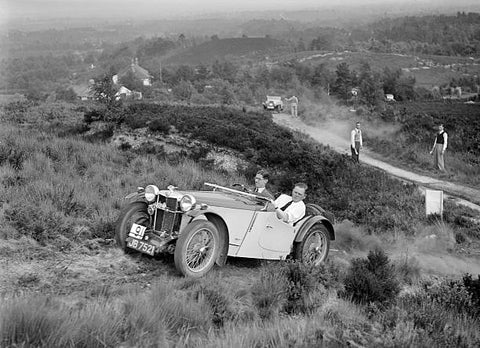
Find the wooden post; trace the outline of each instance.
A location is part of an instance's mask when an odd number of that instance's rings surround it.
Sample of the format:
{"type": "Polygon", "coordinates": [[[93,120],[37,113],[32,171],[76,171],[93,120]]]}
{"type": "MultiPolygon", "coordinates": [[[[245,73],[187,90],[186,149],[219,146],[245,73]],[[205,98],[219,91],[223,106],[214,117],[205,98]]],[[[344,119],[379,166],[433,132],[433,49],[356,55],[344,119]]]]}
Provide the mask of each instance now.
{"type": "Polygon", "coordinates": [[[435,214],[439,215],[443,220],[443,191],[426,189],[425,194],[425,199],[426,215],[428,218],[428,215],[435,214]]]}

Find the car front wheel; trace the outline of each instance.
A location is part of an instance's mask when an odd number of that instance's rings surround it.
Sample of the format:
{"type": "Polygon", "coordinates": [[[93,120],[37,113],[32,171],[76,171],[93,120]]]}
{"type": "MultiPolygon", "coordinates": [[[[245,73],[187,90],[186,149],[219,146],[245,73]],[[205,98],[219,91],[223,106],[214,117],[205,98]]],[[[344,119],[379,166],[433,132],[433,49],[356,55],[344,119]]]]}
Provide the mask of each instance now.
{"type": "Polygon", "coordinates": [[[133,250],[126,247],[126,239],[132,227],[133,223],[144,226],[148,228],[150,227],[150,216],[147,211],[147,204],[140,202],[134,202],[123,209],[116,223],[115,232],[115,238],[117,245],[121,248],[126,252],[133,252],[133,250]]]}
{"type": "Polygon", "coordinates": [[[181,233],[176,243],[174,258],[176,268],[185,276],[197,278],[205,275],[214,265],[218,256],[220,248],[220,243],[219,232],[213,223],[205,220],[196,220],[189,224],[185,228],[181,233]]]}
{"type": "Polygon", "coordinates": [[[317,266],[327,258],[329,252],[330,240],[328,230],[324,225],[316,224],[310,228],[310,229],[305,235],[302,241],[296,244],[294,250],[294,258],[306,264],[317,266]]]}

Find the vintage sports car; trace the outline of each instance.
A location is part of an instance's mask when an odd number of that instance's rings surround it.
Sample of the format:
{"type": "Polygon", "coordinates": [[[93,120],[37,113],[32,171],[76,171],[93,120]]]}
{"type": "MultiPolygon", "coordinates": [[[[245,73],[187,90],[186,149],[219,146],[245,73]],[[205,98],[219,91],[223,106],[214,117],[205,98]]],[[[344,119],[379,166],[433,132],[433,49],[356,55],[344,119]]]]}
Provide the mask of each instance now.
{"type": "Polygon", "coordinates": [[[174,253],[175,266],[183,275],[191,277],[200,277],[206,274],[215,264],[224,265],[227,257],[237,257],[276,260],[285,259],[289,256],[309,264],[319,264],[328,257],[330,241],[335,239],[332,217],[317,205],[307,203],[307,214],[292,227],[277,218],[272,201],[267,198],[235,189],[220,186],[215,184],[204,183],[211,190],[197,191],[181,191],[170,185],[167,190],[160,190],[156,185],[148,185],[127,196],[129,202],[121,212],[116,224],[116,242],[126,252],[138,251],[152,256],[167,252],[174,253]]]}
{"type": "Polygon", "coordinates": [[[263,102],[263,106],[264,110],[266,110],[280,112],[282,111],[284,107],[283,102],[281,96],[267,96],[267,100],[263,102]]]}

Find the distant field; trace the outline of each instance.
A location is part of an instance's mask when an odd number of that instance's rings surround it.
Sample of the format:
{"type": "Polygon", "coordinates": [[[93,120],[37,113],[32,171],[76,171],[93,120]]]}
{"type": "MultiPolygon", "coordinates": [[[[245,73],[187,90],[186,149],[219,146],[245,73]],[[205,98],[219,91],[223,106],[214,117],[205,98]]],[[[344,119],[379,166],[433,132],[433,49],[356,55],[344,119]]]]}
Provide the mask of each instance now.
{"type": "Polygon", "coordinates": [[[453,78],[458,78],[464,75],[471,76],[480,74],[480,60],[467,57],[431,56],[417,56],[368,52],[332,52],[310,51],[275,57],[280,62],[291,60],[297,60],[301,62],[310,63],[314,65],[325,63],[330,70],[335,70],[338,64],[344,62],[348,64],[351,70],[359,71],[363,62],[368,62],[374,71],[381,71],[385,68],[394,69],[408,69],[403,72],[405,76],[413,76],[416,80],[416,85],[430,89],[431,87],[448,83],[453,78]]]}
{"type": "Polygon", "coordinates": [[[283,44],[281,41],[270,38],[262,37],[264,38],[233,38],[213,40],[200,44],[200,45],[183,50],[166,59],[165,63],[170,64],[210,64],[218,60],[224,60],[225,58],[258,57],[260,54],[263,57],[281,48],[283,44]]]}
{"type": "Polygon", "coordinates": [[[381,72],[386,68],[394,70],[402,69],[405,76],[415,76],[417,86],[429,89],[450,82],[452,78],[458,78],[462,76],[472,76],[480,74],[480,59],[475,59],[468,57],[457,57],[425,55],[421,56],[367,52],[347,52],[308,51],[293,53],[285,53],[284,47],[281,41],[269,38],[229,38],[227,39],[212,40],[194,47],[179,51],[164,61],[168,64],[210,64],[218,60],[228,59],[233,60],[248,58],[263,61],[268,56],[271,62],[281,63],[294,60],[307,64],[317,65],[324,62],[329,70],[335,71],[337,65],[343,62],[347,63],[351,70],[359,71],[363,62],[368,62],[373,70],[381,72]]]}

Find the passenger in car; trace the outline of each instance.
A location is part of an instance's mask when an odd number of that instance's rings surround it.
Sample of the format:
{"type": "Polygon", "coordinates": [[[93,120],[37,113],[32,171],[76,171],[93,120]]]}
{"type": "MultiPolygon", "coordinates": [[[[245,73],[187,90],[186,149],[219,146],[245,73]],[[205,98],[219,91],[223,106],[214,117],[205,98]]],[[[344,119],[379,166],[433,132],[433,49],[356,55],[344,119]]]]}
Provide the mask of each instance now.
{"type": "Polygon", "coordinates": [[[272,193],[266,188],[266,183],[267,185],[270,176],[268,172],[265,170],[261,170],[256,173],[255,180],[255,188],[252,192],[260,196],[272,199],[274,199],[274,197],[272,193]]]}
{"type": "Polygon", "coordinates": [[[296,183],[292,191],[292,196],[287,195],[283,194],[278,197],[273,203],[274,204],[277,217],[283,221],[293,226],[296,222],[303,218],[306,212],[306,207],[303,201],[306,196],[306,192],[308,188],[307,184],[300,182],[301,183],[296,183]]]}

